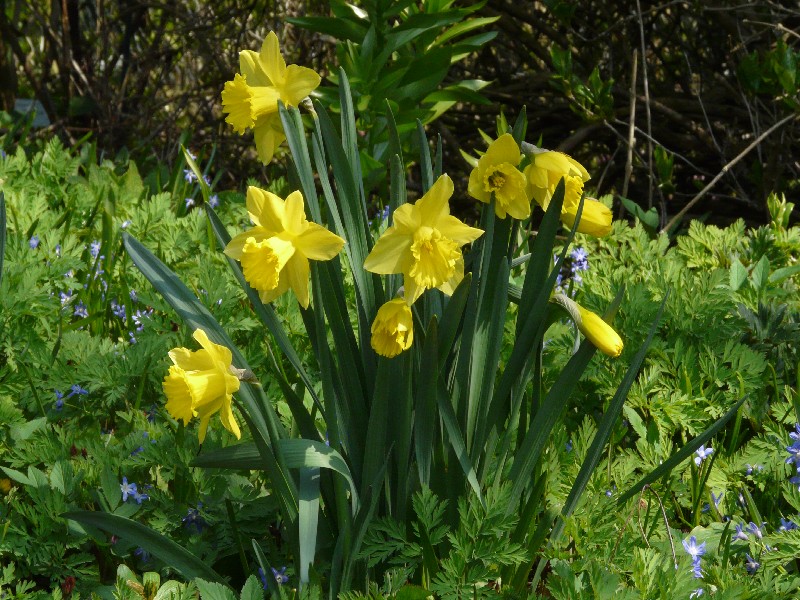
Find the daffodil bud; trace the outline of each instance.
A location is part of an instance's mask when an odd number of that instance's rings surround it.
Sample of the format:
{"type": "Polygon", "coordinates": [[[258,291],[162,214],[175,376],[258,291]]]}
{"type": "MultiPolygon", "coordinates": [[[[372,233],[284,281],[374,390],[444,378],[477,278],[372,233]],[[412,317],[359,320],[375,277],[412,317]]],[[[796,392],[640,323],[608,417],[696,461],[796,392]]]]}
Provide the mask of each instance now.
{"type": "Polygon", "coordinates": [[[618,357],[623,349],[623,342],[617,332],[597,314],[581,306],[570,298],[562,294],[555,294],[550,301],[560,306],[566,310],[584,336],[603,353],[612,357],[618,357]]]}

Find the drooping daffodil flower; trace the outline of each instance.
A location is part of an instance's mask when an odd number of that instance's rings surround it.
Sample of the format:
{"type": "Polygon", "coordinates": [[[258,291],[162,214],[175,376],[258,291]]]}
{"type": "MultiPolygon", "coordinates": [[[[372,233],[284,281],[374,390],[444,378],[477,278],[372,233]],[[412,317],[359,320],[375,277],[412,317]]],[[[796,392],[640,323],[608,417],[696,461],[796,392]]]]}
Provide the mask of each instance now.
{"type": "Polygon", "coordinates": [[[219,413],[221,422],[225,428],[238,438],[242,436],[232,411],[232,394],[239,390],[240,382],[236,369],[232,368],[232,353],[227,347],[213,343],[202,329],[196,329],[193,336],[203,349],[194,351],[181,347],[175,348],[168,353],[173,363],[163,381],[163,390],[167,398],[166,408],[170,415],[187,425],[193,417],[200,417],[199,442],[203,443],[210,419],[214,414],[219,413]]]}
{"type": "Polygon", "coordinates": [[[226,83],[222,95],[223,111],[227,114],[226,121],[240,134],[253,127],[259,159],[266,165],[271,161],[275,151],[285,138],[278,110],[278,100],[282,101],[286,106],[298,106],[321,82],[320,76],[311,69],[295,65],[287,66],[280,52],[279,43],[275,32],[270,32],[264,40],[260,53],[249,50],[240,51],[240,73],[236,73],[233,80],[226,83]]]}
{"type": "Polygon", "coordinates": [[[272,193],[250,185],[247,192],[246,203],[250,218],[256,226],[232,238],[224,250],[226,255],[240,261],[245,279],[258,291],[262,302],[271,302],[291,288],[302,306],[307,309],[309,302],[310,260],[330,260],[338,254],[345,244],[345,240],[321,226],[306,219],[303,195],[298,191],[293,192],[284,200],[272,193]]]}
{"type": "Polygon", "coordinates": [[[411,309],[403,298],[395,298],[382,305],[379,309],[371,327],[371,346],[379,355],[389,358],[396,356],[411,347],[413,340],[413,319],[411,309]]]}
{"type": "Polygon", "coordinates": [[[555,294],[549,301],[560,306],[568,313],[582,334],[603,353],[612,357],[618,357],[622,352],[624,344],[620,336],[602,317],[590,310],[586,309],[570,298],[562,294],[555,294]]]}
{"type": "Polygon", "coordinates": [[[365,260],[364,267],[367,271],[380,274],[402,273],[404,277],[404,294],[406,303],[411,306],[426,289],[437,288],[450,296],[464,277],[464,265],[461,247],[483,235],[483,230],[468,226],[450,214],[449,200],[454,190],[453,181],[444,173],[434,184],[415,204],[404,204],[393,212],[393,225],[383,233],[365,260]]]}

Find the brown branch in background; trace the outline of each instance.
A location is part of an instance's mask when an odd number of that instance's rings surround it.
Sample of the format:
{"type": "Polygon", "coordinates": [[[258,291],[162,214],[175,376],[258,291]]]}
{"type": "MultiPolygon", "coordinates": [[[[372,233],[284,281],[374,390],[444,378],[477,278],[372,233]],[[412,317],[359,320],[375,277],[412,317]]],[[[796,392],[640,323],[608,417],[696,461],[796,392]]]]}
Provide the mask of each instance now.
{"type": "Polygon", "coordinates": [[[625,177],[623,181],[622,191],[621,196],[627,198],[628,196],[628,187],[632,175],[633,153],[633,149],[635,138],[636,91],[638,64],[638,52],[634,49],[632,56],[630,96],[630,108],[627,151],[625,170],[625,177]]]}
{"type": "Polygon", "coordinates": [[[667,232],[679,222],[683,217],[729,170],[762,142],[767,137],[773,132],[792,120],[800,118],[800,115],[792,114],[779,121],[765,131],[733,159],[725,165],[719,173],[696,195],[692,198],[682,210],[678,213],[661,229],[661,233],[667,232]]]}
{"type": "MultiPolygon", "coordinates": [[[[653,160],[652,129],[650,105],[650,98],[648,76],[646,47],[644,31],[644,26],[640,0],[636,0],[636,4],[637,10],[642,59],[642,64],[643,86],[645,98],[645,110],[647,127],[648,139],[647,155],[648,159],[648,201],[647,206],[649,210],[653,205],[653,160]]],[[[661,211],[665,213],[665,206],[661,211]]]]}

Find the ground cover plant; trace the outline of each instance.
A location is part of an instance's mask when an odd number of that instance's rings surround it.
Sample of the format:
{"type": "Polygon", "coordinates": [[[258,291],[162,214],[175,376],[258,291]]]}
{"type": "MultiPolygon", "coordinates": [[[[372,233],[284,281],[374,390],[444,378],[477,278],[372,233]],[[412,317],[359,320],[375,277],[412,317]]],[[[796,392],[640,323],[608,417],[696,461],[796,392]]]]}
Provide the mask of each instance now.
{"type": "MultiPolygon", "coordinates": [[[[361,102],[345,68],[333,77],[338,87],[316,95],[321,79],[311,68],[285,64],[276,34],[269,33],[259,51],[244,50],[221,95],[221,109],[237,134],[253,129],[255,152],[265,164],[287,152],[286,177],[243,181],[234,191],[220,191],[214,149],[177,149],[175,165],[141,170],[124,155],[104,161],[91,141],[66,148],[56,140],[21,145],[0,158],[0,510],[3,595],[18,597],[188,598],[335,597],[683,597],[790,597],[797,593],[800,416],[796,347],[799,232],[790,222],[794,205],[773,193],[768,200],[770,222],[763,227],[690,225],[677,238],[656,230],[659,221],[632,205],[634,221],[612,220],[613,197],[591,198],[592,172],[566,154],[542,149],[523,113],[499,120],[477,147],[461,148],[468,176],[448,177],[442,139],[430,140],[407,106],[361,102]],[[471,197],[481,217],[456,216],[450,203],[471,197]]],[[[432,24],[409,13],[403,40],[422,44],[432,24]]]]}

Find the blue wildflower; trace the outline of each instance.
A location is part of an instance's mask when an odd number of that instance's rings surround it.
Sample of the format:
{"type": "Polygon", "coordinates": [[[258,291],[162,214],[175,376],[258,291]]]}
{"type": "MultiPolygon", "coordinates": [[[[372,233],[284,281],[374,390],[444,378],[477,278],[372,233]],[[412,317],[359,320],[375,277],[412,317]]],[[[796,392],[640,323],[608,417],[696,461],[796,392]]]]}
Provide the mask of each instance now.
{"type": "Polygon", "coordinates": [[[197,181],[197,177],[192,169],[184,169],[184,178],[186,182],[191,183],[197,181]]]}
{"type": "Polygon", "coordinates": [[[101,242],[97,240],[95,240],[91,242],[90,247],[90,253],[92,257],[93,258],[97,258],[100,252],[101,248],[101,242]]]}
{"type": "Polygon", "coordinates": [[[126,320],[126,309],[124,304],[119,304],[116,300],[112,300],[111,305],[111,309],[113,314],[117,317],[122,320],[126,320]]]}
{"type": "Polygon", "coordinates": [[[696,465],[698,466],[707,458],[713,453],[713,448],[708,448],[706,449],[704,445],[701,445],[695,452],[697,455],[694,460],[696,465]]]}
{"type": "Polygon", "coordinates": [[[84,389],[78,384],[72,384],[70,393],[67,398],[71,397],[75,395],[87,395],[89,394],[88,390],[84,389]]]}
{"type": "Polygon", "coordinates": [[[722,493],[718,496],[715,495],[712,490],[711,495],[711,497],[714,504],[716,508],[719,508],[719,504],[720,504],[723,493],[722,493]]]}
{"type": "Polygon", "coordinates": [[[777,529],[782,532],[790,531],[791,530],[798,529],[798,525],[790,519],[786,519],[780,518],[781,526],[777,529]]]}
{"type": "Polygon", "coordinates": [[[219,199],[218,195],[214,194],[215,195],[210,196],[208,204],[212,209],[216,209],[219,205],[219,199]]]}
{"type": "Polygon", "coordinates": [[[195,206],[195,201],[191,198],[186,198],[185,201],[185,207],[187,211],[191,209],[191,208],[195,206]]]}
{"type": "Polygon", "coordinates": [[[735,529],[736,533],[732,536],[732,540],[749,541],[749,537],[747,533],[744,529],[744,524],[736,524],[735,529]]]}
{"type": "Polygon", "coordinates": [[[148,494],[135,491],[133,498],[137,503],[137,504],[141,505],[143,501],[148,500],[150,498],[148,494]]]}
{"type": "Polygon", "coordinates": [[[73,312],[74,316],[77,316],[81,318],[88,318],[89,314],[86,306],[83,301],[79,301],[76,305],[73,312]]]}
{"type": "Polygon", "coordinates": [[[138,493],[137,486],[135,483],[128,483],[127,478],[123,477],[120,487],[122,494],[122,501],[126,502],[129,496],[132,496],[138,493]]]}
{"type": "Polygon", "coordinates": [[[37,249],[39,245],[40,241],[38,237],[34,235],[29,240],[29,247],[32,249],[37,249]]]}
{"type": "Polygon", "coordinates": [[[198,504],[198,508],[189,508],[186,516],[182,518],[182,523],[187,530],[192,530],[193,527],[196,533],[200,534],[205,527],[207,527],[207,523],[200,513],[199,510],[202,504],[198,504]]]}
{"type": "Polygon", "coordinates": [[[138,556],[142,563],[146,563],[150,561],[151,556],[149,552],[147,552],[143,547],[138,547],[134,552],[134,556],[138,556]]]}
{"type": "MultiPolygon", "coordinates": [[[[754,522],[750,522],[748,528],[750,533],[754,534],[757,539],[760,540],[763,538],[763,533],[760,527],[755,524],[754,522]]],[[[763,526],[765,524],[762,524],[762,528],[763,526]]]]}
{"type": "Polygon", "coordinates": [[[577,247],[571,251],[570,255],[572,266],[573,271],[585,271],[589,269],[588,258],[587,252],[581,247],[577,247]]]}
{"type": "Polygon", "coordinates": [[[703,588],[698,588],[692,592],[689,597],[691,599],[696,598],[703,595],[705,593],[704,592],[703,588]]]}
{"type": "Polygon", "coordinates": [[[132,224],[132,221],[130,220],[124,220],[121,225],[122,230],[123,229],[125,229],[128,227],[132,224]]]}
{"type": "Polygon", "coordinates": [[[704,555],[706,551],[705,547],[706,543],[704,542],[699,545],[698,546],[696,536],[691,536],[691,537],[682,541],[683,546],[686,552],[691,556],[693,561],[698,559],[704,555]]]}
{"type": "Polygon", "coordinates": [[[789,452],[789,457],[785,459],[785,464],[794,463],[796,467],[800,467],[800,440],[796,440],[791,446],[786,447],[787,452],[789,452]]]}
{"type": "Polygon", "coordinates": [[[749,574],[755,574],[760,567],[760,563],[758,562],[752,557],[748,554],[746,554],[746,561],[745,565],[746,569],[749,574]]]}

